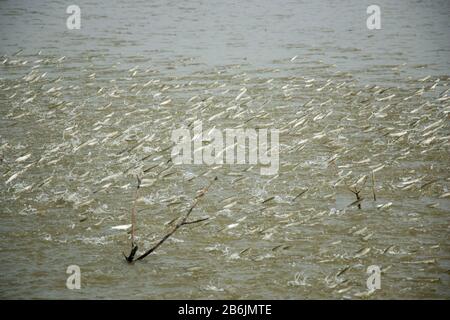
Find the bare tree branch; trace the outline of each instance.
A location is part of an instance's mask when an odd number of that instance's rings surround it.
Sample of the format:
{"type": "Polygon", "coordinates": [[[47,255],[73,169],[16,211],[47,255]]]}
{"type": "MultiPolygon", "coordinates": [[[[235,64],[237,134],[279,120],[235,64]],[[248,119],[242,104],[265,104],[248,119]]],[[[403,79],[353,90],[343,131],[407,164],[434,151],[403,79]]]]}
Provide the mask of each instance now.
{"type": "MultiPolygon", "coordinates": [[[[209,184],[208,186],[199,191],[193,202],[191,206],[181,220],[165,235],[154,245],[144,253],[137,258],[135,260],[141,260],[156,250],[160,246],[182,226],[185,225],[201,222],[206,220],[207,218],[191,221],[187,221],[194,208],[197,206],[201,198],[206,194],[213,183],[215,181],[219,178],[215,177],[209,184]]],[[[134,261],[132,258],[131,261],[127,259],[128,262],[132,262],[134,261]]]]}
{"type": "Polygon", "coordinates": [[[199,219],[197,220],[184,222],[182,225],[194,224],[197,223],[208,220],[209,218],[207,217],[205,218],[199,219]]]}

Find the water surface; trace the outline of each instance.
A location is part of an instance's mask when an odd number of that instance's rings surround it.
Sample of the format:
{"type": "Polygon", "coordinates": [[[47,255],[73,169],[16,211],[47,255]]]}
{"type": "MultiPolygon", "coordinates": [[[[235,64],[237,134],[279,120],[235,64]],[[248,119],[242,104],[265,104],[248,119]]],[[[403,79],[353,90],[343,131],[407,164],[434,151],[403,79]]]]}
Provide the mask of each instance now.
{"type": "Polygon", "coordinates": [[[66,29],[66,1],[1,1],[0,6],[0,151],[1,160],[0,197],[0,247],[3,257],[0,267],[0,294],[1,298],[66,299],[82,298],[169,299],[175,298],[260,299],[305,299],[324,298],[347,299],[418,298],[449,299],[449,287],[449,87],[450,18],[448,1],[381,1],[382,30],[366,29],[367,1],[193,1],[136,1],[132,3],[78,1],[82,15],[81,30],[66,29]],[[261,176],[259,165],[174,165],[170,162],[171,132],[178,127],[190,127],[195,120],[202,120],[204,128],[280,128],[280,168],[277,176],[261,176]],[[138,174],[144,179],[137,204],[137,240],[142,252],[168,231],[168,223],[185,213],[197,192],[215,177],[219,178],[192,214],[194,218],[209,217],[206,222],[182,228],[149,258],[129,266],[121,254],[129,251],[129,234],[111,227],[128,224],[138,174]],[[382,271],[381,289],[369,294],[366,286],[367,266],[378,265],[382,271]],[[66,289],[67,266],[80,265],[82,276],[81,290],[66,289]],[[360,210],[349,187],[366,175],[366,182],[357,185],[363,199],[360,210]],[[377,200],[373,201],[372,170],[377,200]]]}

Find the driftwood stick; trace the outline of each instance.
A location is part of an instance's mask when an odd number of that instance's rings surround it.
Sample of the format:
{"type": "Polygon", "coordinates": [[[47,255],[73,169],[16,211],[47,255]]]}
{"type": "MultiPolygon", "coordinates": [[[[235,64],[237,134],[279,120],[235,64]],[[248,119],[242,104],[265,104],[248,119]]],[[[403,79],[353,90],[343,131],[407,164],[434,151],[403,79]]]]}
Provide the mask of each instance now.
{"type": "Polygon", "coordinates": [[[188,222],[187,220],[195,207],[196,207],[202,197],[207,193],[213,182],[217,180],[217,177],[215,177],[208,186],[199,191],[192,204],[182,219],[165,235],[154,245],[144,253],[135,260],[141,260],[156,250],[160,246],[182,226],[199,222],[206,220],[207,219],[201,219],[188,222]]]}
{"type": "Polygon", "coordinates": [[[373,201],[377,201],[375,189],[375,179],[374,172],[372,169],[371,179],[372,177],[372,187],[373,197],[373,201]]]}
{"type": "Polygon", "coordinates": [[[206,218],[204,218],[192,221],[187,221],[182,224],[183,225],[193,224],[205,221],[209,219],[207,216],[206,218]]]}
{"type": "MultiPolygon", "coordinates": [[[[342,178],[342,180],[349,191],[353,193],[357,200],[348,205],[348,207],[355,205],[357,205],[359,210],[360,208],[361,210],[361,204],[364,199],[360,194],[367,180],[367,176],[365,176],[361,182],[363,183],[358,191],[357,186],[358,181],[352,185],[350,185],[346,182],[345,178],[342,178]]],[[[333,167],[335,170],[337,175],[339,176],[338,171],[338,169],[334,158],[331,162],[329,163],[334,165],[333,167]]],[[[374,199],[376,200],[375,195],[375,191],[373,188],[374,195],[374,199]]],[[[374,179],[373,175],[373,171],[372,174],[372,179],[374,179]]]]}
{"type": "Polygon", "coordinates": [[[306,189],[302,191],[297,195],[296,195],[292,201],[293,202],[298,198],[304,194],[310,189],[308,188],[306,188],[306,189]]]}

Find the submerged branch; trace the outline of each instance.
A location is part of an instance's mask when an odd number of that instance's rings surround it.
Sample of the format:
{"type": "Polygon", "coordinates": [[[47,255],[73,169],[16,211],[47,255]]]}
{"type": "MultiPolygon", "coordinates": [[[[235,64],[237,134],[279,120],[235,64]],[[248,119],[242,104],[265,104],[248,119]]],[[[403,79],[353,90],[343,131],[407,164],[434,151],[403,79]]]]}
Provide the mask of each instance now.
{"type": "MultiPolygon", "coordinates": [[[[213,183],[215,181],[219,178],[215,177],[209,184],[208,186],[199,191],[192,204],[185,215],[183,217],[169,232],[165,235],[154,245],[144,253],[135,259],[134,258],[134,253],[132,259],[129,259],[131,256],[126,259],[130,263],[136,260],[141,260],[152,253],[159,247],[178,230],[182,226],[201,222],[206,220],[209,218],[204,218],[191,221],[187,221],[190,215],[194,209],[198,204],[201,198],[206,194],[213,183]]],[[[137,245],[135,248],[137,249],[137,245]]]]}
{"type": "Polygon", "coordinates": [[[365,199],[360,196],[361,189],[359,190],[356,189],[356,187],[353,189],[349,187],[348,188],[356,197],[356,201],[347,206],[349,207],[357,204],[358,205],[358,209],[361,209],[361,202],[365,199]]]}
{"type": "Polygon", "coordinates": [[[192,221],[185,222],[181,225],[183,225],[193,224],[205,221],[209,219],[207,216],[206,218],[204,218],[192,221]]]}
{"type": "Polygon", "coordinates": [[[375,178],[373,169],[371,174],[372,182],[372,189],[373,197],[373,201],[376,201],[377,200],[376,196],[375,183],[375,178]]]}
{"type": "MultiPolygon", "coordinates": [[[[367,176],[364,176],[361,178],[353,184],[349,185],[345,179],[345,176],[342,180],[349,191],[353,193],[356,197],[356,201],[353,202],[346,207],[352,207],[350,206],[357,205],[359,210],[360,208],[361,210],[361,204],[364,199],[364,198],[360,196],[360,194],[367,180],[367,176]],[[357,187],[360,183],[360,186],[359,191],[357,187]]],[[[334,161],[337,159],[333,159],[329,162],[330,166],[332,164],[335,171],[339,178],[339,174],[336,162],[334,161]]],[[[373,187],[374,196],[374,200],[376,200],[375,195],[375,191],[373,187]]],[[[372,179],[374,179],[373,172],[372,174],[372,179]]],[[[374,183],[374,180],[371,181],[374,183]]]]}

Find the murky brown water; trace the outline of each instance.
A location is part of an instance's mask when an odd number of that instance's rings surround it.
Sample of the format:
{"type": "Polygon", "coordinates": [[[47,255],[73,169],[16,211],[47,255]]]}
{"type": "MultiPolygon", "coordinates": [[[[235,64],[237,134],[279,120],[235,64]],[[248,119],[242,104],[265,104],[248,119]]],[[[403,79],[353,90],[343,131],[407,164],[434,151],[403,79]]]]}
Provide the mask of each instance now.
{"type": "Polygon", "coordinates": [[[96,5],[81,0],[82,26],[78,32],[65,29],[66,3],[59,0],[42,4],[0,1],[0,55],[0,154],[1,158],[0,217],[0,298],[124,298],[128,299],[209,298],[273,298],[278,299],[345,298],[450,298],[449,201],[449,9],[447,1],[381,3],[383,30],[370,31],[365,28],[366,8],[371,3],[331,1],[323,4],[304,2],[234,2],[167,2],[96,5]],[[170,162],[171,132],[198,119],[203,121],[203,128],[280,128],[280,169],[277,176],[261,176],[259,165],[174,165],[170,162]],[[130,266],[123,260],[122,251],[129,251],[129,234],[111,227],[128,224],[137,174],[145,178],[137,206],[137,240],[142,252],[167,232],[169,222],[185,213],[196,193],[217,175],[218,179],[192,214],[193,218],[210,217],[208,221],[182,228],[151,256],[130,266]],[[373,264],[382,268],[381,289],[368,294],[366,269],[373,264]],[[81,290],[66,289],[67,266],[76,264],[82,269],[81,290]],[[360,210],[349,187],[365,175],[369,177],[357,186],[363,198],[360,210]],[[375,171],[375,189],[377,200],[373,200],[371,172],[375,171]]]}

